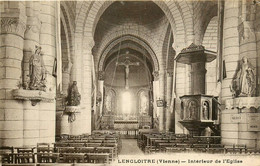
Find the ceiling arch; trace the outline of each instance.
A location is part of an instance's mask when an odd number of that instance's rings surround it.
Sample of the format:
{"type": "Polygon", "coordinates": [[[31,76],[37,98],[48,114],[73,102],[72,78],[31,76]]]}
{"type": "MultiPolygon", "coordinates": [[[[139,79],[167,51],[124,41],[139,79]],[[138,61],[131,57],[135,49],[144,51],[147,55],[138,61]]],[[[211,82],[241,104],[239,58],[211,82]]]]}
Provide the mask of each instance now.
{"type": "MultiPolygon", "coordinates": [[[[171,25],[173,33],[175,40],[176,43],[181,43],[179,44],[175,44],[178,48],[178,45],[185,45],[187,35],[193,36],[193,32],[192,23],[193,22],[192,15],[192,10],[190,10],[191,6],[188,2],[169,1],[167,2],[157,1],[153,1],[154,3],[158,5],[165,14],[169,21],[171,25]]],[[[94,46],[94,36],[96,25],[104,11],[115,1],[96,1],[92,3],[79,2],[77,8],[81,9],[78,14],[77,12],[76,23],[76,32],[84,33],[83,41],[86,41],[93,44],[89,44],[94,46]],[[82,9],[90,9],[87,14],[85,10],[82,9]]]]}
{"type": "Polygon", "coordinates": [[[128,35],[121,37],[117,39],[116,39],[109,44],[105,49],[102,54],[99,60],[98,70],[101,71],[103,71],[104,67],[104,63],[107,56],[111,49],[112,49],[121,42],[129,40],[139,44],[140,45],[146,50],[151,57],[153,63],[154,71],[159,71],[159,65],[158,60],[154,52],[147,43],[146,43],[140,39],[134,36],[128,35]]]}

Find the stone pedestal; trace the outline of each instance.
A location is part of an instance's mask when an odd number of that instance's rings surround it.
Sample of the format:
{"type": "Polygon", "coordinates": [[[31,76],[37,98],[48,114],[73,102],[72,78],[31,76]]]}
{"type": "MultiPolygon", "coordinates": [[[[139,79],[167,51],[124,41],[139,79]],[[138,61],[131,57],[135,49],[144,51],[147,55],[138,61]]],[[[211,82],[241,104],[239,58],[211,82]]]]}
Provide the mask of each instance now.
{"type": "Polygon", "coordinates": [[[66,107],[60,119],[60,134],[63,135],[61,134],[75,135],[79,135],[80,133],[80,129],[82,128],[81,124],[80,111],[80,107],[78,106],[66,106],[66,107]]]}
{"type": "Polygon", "coordinates": [[[247,146],[247,148],[253,148],[258,147],[256,148],[260,149],[260,136],[259,138],[260,132],[260,97],[238,97],[240,98],[231,99],[227,99],[225,103],[225,108],[221,113],[221,128],[222,144],[226,145],[235,144],[243,144],[247,146]]]}

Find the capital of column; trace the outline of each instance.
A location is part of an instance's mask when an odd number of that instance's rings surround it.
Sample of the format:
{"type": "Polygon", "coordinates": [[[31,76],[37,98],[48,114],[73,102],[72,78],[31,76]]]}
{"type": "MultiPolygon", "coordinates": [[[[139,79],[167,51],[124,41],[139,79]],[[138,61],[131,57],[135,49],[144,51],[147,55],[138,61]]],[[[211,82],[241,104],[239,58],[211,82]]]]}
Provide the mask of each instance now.
{"type": "Polygon", "coordinates": [[[26,24],[22,21],[21,20],[19,17],[4,17],[2,18],[1,19],[1,33],[14,33],[19,35],[23,37],[24,35],[24,33],[26,29],[26,24]]]}
{"type": "Polygon", "coordinates": [[[154,71],[153,73],[154,81],[158,81],[159,79],[159,74],[160,76],[159,71],[154,71]]]}
{"type": "Polygon", "coordinates": [[[103,71],[99,71],[98,74],[98,80],[104,80],[105,76],[105,72],[103,71]]]}
{"type": "Polygon", "coordinates": [[[173,71],[167,71],[167,75],[168,77],[172,77],[173,75],[173,71]]]}

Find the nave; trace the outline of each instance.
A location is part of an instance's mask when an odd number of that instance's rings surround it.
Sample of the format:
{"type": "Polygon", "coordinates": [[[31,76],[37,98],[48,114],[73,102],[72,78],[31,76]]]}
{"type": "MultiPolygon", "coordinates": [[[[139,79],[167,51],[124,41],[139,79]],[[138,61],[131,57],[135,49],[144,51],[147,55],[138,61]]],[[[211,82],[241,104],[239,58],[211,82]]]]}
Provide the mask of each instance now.
{"type": "Polygon", "coordinates": [[[55,1],[0,1],[0,25],[0,157],[4,165],[97,165],[114,164],[119,157],[135,155],[148,157],[160,154],[180,154],[186,157],[189,153],[234,156],[259,156],[260,145],[260,0],[189,0],[101,1],[89,0],[55,1]]]}

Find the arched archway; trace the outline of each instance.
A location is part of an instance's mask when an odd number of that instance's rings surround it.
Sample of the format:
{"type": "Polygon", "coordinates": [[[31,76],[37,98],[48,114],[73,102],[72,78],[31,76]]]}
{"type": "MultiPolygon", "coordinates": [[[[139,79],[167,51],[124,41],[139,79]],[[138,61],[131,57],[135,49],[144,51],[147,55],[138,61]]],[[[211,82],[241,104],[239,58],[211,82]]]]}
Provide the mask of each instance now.
{"type": "MultiPolygon", "coordinates": [[[[104,62],[104,61],[109,51],[114,47],[121,42],[129,40],[137,43],[141,45],[148,53],[150,55],[153,62],[154,71],[159,71],[159,65],[158,60],[155,54],[151,48],[150,49],[149,45],[140,39],[134,36],[128,35],[126,35],[111,42],[106,48],[103,52],[101,56],[100,56],[98,68],[99,71],[103,71],[104,67],[103,68],[104,62]]],[[[149,55],[144,55],[147,56],[149,55]]]]}
{"type": "MultiPolygon", "coordinates": [[[[165,14],[169,21],[171,25],[175,40],[175,47],[181,49],[186,45],[193,41],[193,30],[191,22],[193,22],[192,16],[193,12],[191,9],[190,11],[191,5],[189,2],[182,1],[184,2],[173,1],[175,2],[168,2],[154,1],[161,9],[165,14]]],[[[75,32],[81,34],[82,34],[82,43],[88,43],[86,47],[94,47],[94,34],[97,23],[99,19],[103,13],[114,1],[96,1],[94,2],[77,2],[77,8],[80,11],[76,19],[76,27],[75,32]],[[86,11],[90,11],[87,14],[86,11]],[[87,21],[87,25],[85,24],[87,21]]]]}

